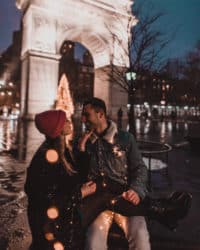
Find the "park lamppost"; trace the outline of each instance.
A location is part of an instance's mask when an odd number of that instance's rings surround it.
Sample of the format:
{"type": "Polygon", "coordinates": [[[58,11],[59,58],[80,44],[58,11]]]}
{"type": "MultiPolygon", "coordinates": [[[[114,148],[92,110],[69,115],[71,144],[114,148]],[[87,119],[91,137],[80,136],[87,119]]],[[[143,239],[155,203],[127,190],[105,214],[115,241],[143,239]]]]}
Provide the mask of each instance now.
{"type": "Polygon", "coordinates": [[[128,99],[130,104],[130,108],[128,112],[129,126],[129,132],[130,132],[136,136],[135,122],[134,105],[134,96],[136,81],[136,74],[130,67],[126,72],[126,81],[128,85],[128,99]]]}

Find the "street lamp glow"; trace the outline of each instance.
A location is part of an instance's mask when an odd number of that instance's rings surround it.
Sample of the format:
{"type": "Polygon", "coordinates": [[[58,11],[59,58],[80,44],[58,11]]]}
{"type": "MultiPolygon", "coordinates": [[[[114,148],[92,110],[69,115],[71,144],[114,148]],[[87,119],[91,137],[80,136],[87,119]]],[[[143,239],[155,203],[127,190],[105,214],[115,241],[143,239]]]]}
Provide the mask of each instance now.
{"type": "Polygon", "coordinates": [[[165,105],[166,101],[165,103],[165,100],[161,100],[160,103],[161,105],[165,105]]]}
{"type": "Polygon", "coordinates": [[[127,81],[136,80],[136,73],[131,71],[127,71],[129,72],[126,72],[126,79],[127,81]]]}
{"type": "Polygon", "coordinates": [[[7,84],[12,87],[14,85],[12,84],[14,83],[10,82],[7,84]]]}
{"type": "Polygon", "coordinates": [[[130,107],[128,111],[129,127],[129,132],[135,134],[136,131],[135,126],[135,122],[134,105],[134,93],[136,89],[135,87],[136,83],[136,73],[131,70],[131,66],[127,71],[125,75],[128,87],[128,96],[130,107]]]}
{"type": "Polygon", "coordinates": [[[5,81],[4,80],[0,80],[0,85],[5,85],[5,81]]]}

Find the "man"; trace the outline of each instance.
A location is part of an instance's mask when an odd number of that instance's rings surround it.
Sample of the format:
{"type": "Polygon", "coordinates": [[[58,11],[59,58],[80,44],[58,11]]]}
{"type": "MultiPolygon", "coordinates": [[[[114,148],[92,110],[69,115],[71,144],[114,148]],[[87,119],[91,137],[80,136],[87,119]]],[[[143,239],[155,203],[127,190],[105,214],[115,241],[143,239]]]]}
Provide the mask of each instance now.
{"type": "MultiPolygon", "coordinates": [[[[106,107],[103,100],[97,98],[93,98],[83,105],[82,120],[90,130],[90,132],[83,136],[79,141],[79,150],[83,152],[86,151],[89,156],[88,165],[89,163],[88,178],[92,180],[96,180],[100,181],[102,185],[106,185],[107,178],[120,185],[128,188],[126,192],[123,192],[123,198],[137,206],[147,193],[147,168],[143,162],[135,141],[133,135],[127,132],[118,131],[115,123],[107,119],[106,114],[106,107]]],[[[144,217],[140,216],[128,217],[107,210],[100,213],[93,223],[88,227],[86,238],[86,249],[95,250],[102,250],[107,249],[107,240],[108,232],[113,220],[122,228],[129,243],[129,249],[146,250],[150,250],[149,235],[144,217]]]]}
{"type": "Polygon", "coordinates": [[[186,192],[174,192],[169,198],[155,199],[147,197],[147,169],[143,161],[134,138],[132,134],[124,131],[118,131],[115,123],[106,117],[106,107],[104,101],[98,98],[92,98],[83,104],[82,120],[85,124],[88,130],[79,140],[78,144],[80,172],[83,177],[84,181],[92,180],[98,185],[95,194],[83,200],[82,207],[80,211],[82,218],[82,225],[88,227],[86,237],[86,250],[102,250],[107,249],[107,240],[108,232],[113,220],[122,228],[128,241],[130,250],[150,250],[149,235],[144,217],[135,215],[147,215],[151,218],[157,220],[162,224],[172,229],[177,225],[177,221],[185,217],[191,205],[191,195],[186,192]]]}

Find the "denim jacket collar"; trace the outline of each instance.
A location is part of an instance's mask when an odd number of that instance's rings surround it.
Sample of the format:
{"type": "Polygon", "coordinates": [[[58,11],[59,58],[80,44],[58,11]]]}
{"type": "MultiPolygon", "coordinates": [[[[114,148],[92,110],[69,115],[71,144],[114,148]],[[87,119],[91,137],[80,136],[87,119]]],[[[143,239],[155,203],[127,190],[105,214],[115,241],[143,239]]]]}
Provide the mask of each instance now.
{"type": "MultiPolygon", "coordinates": [[[[110,124],[107,130],[105,136],[104,134],[103,139],[107,141],[108,143],[113,144],[114,142],[114,137],[115,135],[118,131],[116,123],[112,122],[114,121],[109,120],[109,124],[110,124]]],[[[96,142],[95,141],[99,138],[97,134],[93,133],[90,138],[92,144],[96,142]]]]}

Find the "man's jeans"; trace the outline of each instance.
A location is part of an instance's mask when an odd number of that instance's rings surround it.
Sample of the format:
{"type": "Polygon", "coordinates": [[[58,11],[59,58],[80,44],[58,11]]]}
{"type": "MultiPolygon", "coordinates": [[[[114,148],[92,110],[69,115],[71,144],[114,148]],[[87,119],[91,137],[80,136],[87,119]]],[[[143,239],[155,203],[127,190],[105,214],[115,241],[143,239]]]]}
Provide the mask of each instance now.
{"type": "Polygon", "coordinates": [[[107,210],[102,212],[88,228],[86,236],[86,243],[85,250],[107,250],[107,240],[108,232],[113,221],[113,220],[122,228],[129,243],[129,250],[151,250],[149,239],[149,234],[147,228],[146,222],[144,217],[140,216],[125,217],[117,213],[113,213],[112,211],[107,210]]]}

